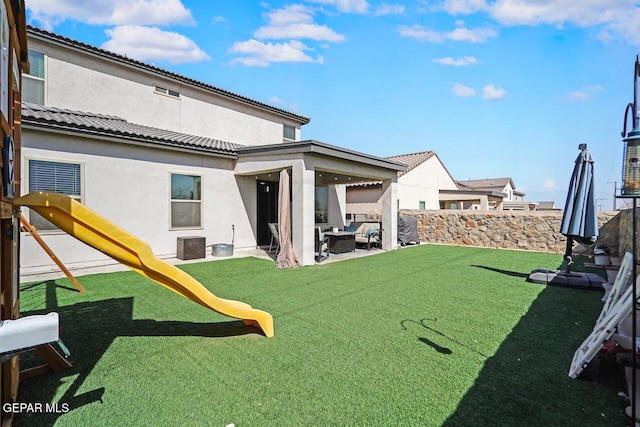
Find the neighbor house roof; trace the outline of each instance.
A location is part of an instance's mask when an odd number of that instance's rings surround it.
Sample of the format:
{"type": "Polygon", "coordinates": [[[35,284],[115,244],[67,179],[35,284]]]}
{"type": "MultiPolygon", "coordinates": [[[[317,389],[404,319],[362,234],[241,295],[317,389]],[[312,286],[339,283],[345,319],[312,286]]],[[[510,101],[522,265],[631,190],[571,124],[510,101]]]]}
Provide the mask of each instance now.
{"type": "MultiPolygon", "coordinates": [[[[420,152],[403,154],[387,157],[385,159],[401,164],[406,165],[406,170],[402,171],[398,171],[398,177],[402,176],[419,166],[431,158],[436,157],[439,161],[439,158],[435,152],[431,151],[424,151],[420,152]]],[[[350,184],[347,186],[355,187],[359,186],[363,187],[381,185],[381,181],[375,181],[371,182],[350,184]]],[[[453,181],[455,181],[442,162],[440,162],[453,181]]]]}
{"type": "Polygon", "coordinates": [[[253,106],[262,110],[277,114],[288,118],[303,125],[309,123],[311,119],[308,117],[296,114],[240,95],[169,71],[111,52],[47,31],[31,26],[27,26],[27,32],[28,36],[56,43],[73,49],[78,50],[105,58],[125,65],[169,78],[207,91],[222,97],[253,106]]]}
{"type": "Polygon", "coordinates": [[[501,190],[510,183],[512,188],[515,189],[516,188],[511,178],[507,177],[505,178],[500,178],[482,179],[459,181],[455,181],[461,189],[476,190],[493,190],[497,189],[501,190]]]}
{"type": "Polygon", "coordinates": [[[22,103],[22,127],[41,129],[53,132],[66,133],[71,132],[88,136],[107,138],[115,138],[133,143],[162,146],[167,148],[182,149],[220,155],[237,157],[237,150],[244,145],[218,140],[211,138],[180,133],[132,123],[120,117],[51,107],[27,103],[22,103]]]}
{"type": "Polygon", "coordinates": [[[436,154],[432,151],[424,151],[422,152],[412,153],[408,154],[404,154],[388,157],[387,159],[407,165],[407,170],[403,172],[398,172],[398,177],[402,176],[431,158],[436,154]]]}

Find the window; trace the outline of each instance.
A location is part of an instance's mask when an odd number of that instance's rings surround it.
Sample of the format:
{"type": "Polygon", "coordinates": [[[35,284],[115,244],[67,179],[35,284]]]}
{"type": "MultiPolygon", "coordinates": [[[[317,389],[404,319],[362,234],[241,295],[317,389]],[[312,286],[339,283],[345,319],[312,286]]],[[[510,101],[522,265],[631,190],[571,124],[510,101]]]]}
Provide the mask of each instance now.
{"type": "Polygon", "coordinates": [[[159,86],[155,86],[154,92],[156,93],[165,95],[177,98],[180,98],[180,93],[177,91],[169,89],[159,86]]]}
{"type": "Polygon", "coordinates": [[[171,220],[171,228],[200,228],[202,223],[201,220],[202,215],[201,186],[201,177],[197,176],[177,174],[171,174],[171,220]]]}
{"type": "Polygon", "coordinates": [[[419,208],[420,210],[424,210],[426,209],[426,205],[425,201],[419,201],[419,208]]]}
{"type": "MultiPolygon", "coordinates": [[[[82,175],[81,164],[64,162],[37,160],[32,159],[28,161],[28,182],[29,192],[44,192],[64,194],[80,202],[82,201],[82,175]]],[[[29,217],[31,224],[39,230],[56,230],[55,226],[34,211],[30,211],[29,217]]]]}
{"type": "Polygon", "coordinates": [[[45,91],[45,58],[44,54],[36,51],[28,50],[28,56],[30,69],[29,73],[23,73],[22,86],[23,86],[22,95],[22,101],[27,102],[44,105],[45,91]]]}
{"type": "Polygon", "coordinates": [[[297,139],[296,138],[296,128],[293,126],[285,124],[283,128],[283,135],[284,139],[293,140],[297,139]]]}

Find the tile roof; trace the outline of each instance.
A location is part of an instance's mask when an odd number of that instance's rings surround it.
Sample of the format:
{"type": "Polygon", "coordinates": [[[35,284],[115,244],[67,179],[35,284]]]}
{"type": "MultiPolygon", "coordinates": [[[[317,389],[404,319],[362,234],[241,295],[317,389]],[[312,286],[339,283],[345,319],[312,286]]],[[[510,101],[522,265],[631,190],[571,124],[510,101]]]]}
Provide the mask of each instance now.
{"type": "Polygon", "coordinates": [[[402,176],[426,161],[436,154],[432,151],[425,151],[421,152],[407,154],[403,154],[389,157],[387,159],[391,160],[407,165],[407,170],[404,172],[398,172],[398,177],[402,176]]]}
{"type": "Polygon", "coordinates": [[[92,136],[117,138],[126,141],[171,147],[222,155],[238,155],[236,150],[244,145],[204,137],[164,130],[152,127],[131,123],[120,117],[44,106],[28,103],[22,103],[22,125],[26,127],[31,126],[52,130],[65,131],[70,131],[92,136]]]}
{"type": "Polygon", "coordinates": [[[283,116],[287,117],[303,125],[309,123],[311,119],[308,117],[293,113],[240,95],[214,86],[209,84],[192,79],[128,57],[104,50],[100,48],[87,44],[38,28],[31,26],[27,26],[27,36],[51,41],[96,55],[156,74],[214,93],[220,96],[240,102],[283,116]]]}
{"type": "MultiPolygon", "coordinates": [[[[386,157],[385,159],[393,161],[407,166],[407,171],[398,171],[398,177],[402,176],[436,155],[436,153],[432,151],[424,151],[422,152],[412,153],[386,157]]],[[[365,187],[373,185],[380,185],[383,181],[372,181],[372,182],[348,184],[351,187],[365,187]]]]}
{"type": "Polygon", "coordinates": [[[456,181],[457,184],[462,187],[470,190],[491,189],[499,188],[501,191],[507,184],[511,183],[511,185],[515,190],[515,186],[511,178],[507,177],[503,178],[479,179],[474,180],[456,181]]]}

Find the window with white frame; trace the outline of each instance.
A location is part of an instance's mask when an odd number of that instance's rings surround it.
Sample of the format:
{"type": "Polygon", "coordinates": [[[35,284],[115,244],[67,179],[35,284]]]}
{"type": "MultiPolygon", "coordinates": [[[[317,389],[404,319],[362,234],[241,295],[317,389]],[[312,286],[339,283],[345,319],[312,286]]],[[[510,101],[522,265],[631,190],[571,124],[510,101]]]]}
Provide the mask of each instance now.
{"type": "Polygon", "coordinates": [[[295,140],[296,138],[296,129],[295,127],[290,125],[284,124],[283,127],[283,135],[284,139],[291,140],[295,140]]]}
{"type": "MultiPolygon", "coordinates": [[[[77,163],[44,160],[28,159],[28,184],[29,192],[43,192],[63,194],[82,203],[82,165],[77,163]]],[[[43,217],[32,210],[30,212],[29,219],[32,225],[38,230],[56,230],[57,228],[43,217]]]]}
{"type": "Polygon", "coordinates": [[[45,101],[45,54],[36,51],[30,50],[28,52],[29,65],[30,69],[29,73],[23,73],[22,86],[22,101],[27,102],[44,105],[45,101]]]}
{"type": "Polygon", "coordinates": [[[171,205],[170,209],[171,221],[171,228],[175,229],[184,228],[201,228],[202,224],[201,176],[178,174],[171,174],[171,205]]]}

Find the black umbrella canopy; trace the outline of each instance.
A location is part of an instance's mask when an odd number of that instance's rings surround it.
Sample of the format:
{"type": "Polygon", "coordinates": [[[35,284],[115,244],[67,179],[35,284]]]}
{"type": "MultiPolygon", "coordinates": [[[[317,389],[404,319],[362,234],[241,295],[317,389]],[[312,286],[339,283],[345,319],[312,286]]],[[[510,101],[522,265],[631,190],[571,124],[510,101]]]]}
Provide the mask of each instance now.
{"type": "Polygon", "coordinates": [[[567,237],[567,246],[565,254],[567,261],[567,271],[571,262],[571,251],[574,240],[583,243],[595,243],[598,235],[597,212],[594,185],[594,162],[586,144],[579,144],[580,153],[576,160],[570,182],[561,225],[560,232],[567,237]]]}

